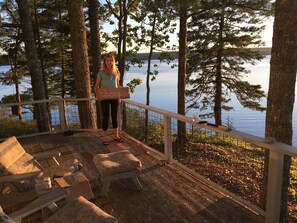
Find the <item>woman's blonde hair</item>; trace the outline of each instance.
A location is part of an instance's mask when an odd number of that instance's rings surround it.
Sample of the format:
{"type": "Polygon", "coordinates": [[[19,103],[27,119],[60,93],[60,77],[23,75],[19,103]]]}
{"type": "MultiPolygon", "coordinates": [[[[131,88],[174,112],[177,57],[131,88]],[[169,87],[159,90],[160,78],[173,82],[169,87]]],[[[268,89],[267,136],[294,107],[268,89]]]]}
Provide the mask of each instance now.
{"type": "Polygon", "coordinates": [[[106,54],[103,58],[103,62],[102,64],[101,71],[102,71],[109,75],[114,74],[119,78],[119,72],[116,66],[115,62],[115,58],[113,54],[111,53],[106,54]],[[113,63],[111,70],[109,70],[105,63],[107,58],[111,58],[113,63]]]}

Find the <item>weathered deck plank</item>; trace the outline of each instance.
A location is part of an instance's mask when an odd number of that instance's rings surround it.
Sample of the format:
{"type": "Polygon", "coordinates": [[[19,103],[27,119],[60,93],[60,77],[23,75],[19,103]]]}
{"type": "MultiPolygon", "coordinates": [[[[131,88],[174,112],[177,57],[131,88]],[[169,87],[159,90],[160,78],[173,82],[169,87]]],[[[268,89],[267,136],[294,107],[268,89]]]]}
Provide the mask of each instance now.
{"type": "MultiPolygon", "coordinates": [[[[100,132],[73,132],[75,133],[66,137],[61,134],[51,135],[20,139],[20,142],[29,153],[45,151],[53,149],[61,150],[62,156],[58,158],[60,162],[75,157],[84,165],[84,172],[91,182],[95,197],[92,201],[102,209],[116,217],[120,222],[127,223],[164,222],[175,223],[186,222],[193,223],[197,222],[213,223],[234,222],[259,223],[264,222],[264,218],[259,216],[238,204],[222,194],[214,190],[185,172],[171,164],[163,165],[161,161],[162,158],[152,154],[126,137],[124,143],[117,143],[113,141],[112,135],[109,136],[110,143],[109,147],[101,145],[100,132]],[[124,149],[128,149],[142,161],[143,165],[143,169],[140,181],[143,186],[143,191],[136,191],[128,180],[124,180],[112,183],[106,198],[98,197],[100,183],[97,179],[98,175],[95,170],[92,160],[94,154],[118,151],[124,149]]],[[[54,165],[48,161],[48,165],[54,165]]]]}

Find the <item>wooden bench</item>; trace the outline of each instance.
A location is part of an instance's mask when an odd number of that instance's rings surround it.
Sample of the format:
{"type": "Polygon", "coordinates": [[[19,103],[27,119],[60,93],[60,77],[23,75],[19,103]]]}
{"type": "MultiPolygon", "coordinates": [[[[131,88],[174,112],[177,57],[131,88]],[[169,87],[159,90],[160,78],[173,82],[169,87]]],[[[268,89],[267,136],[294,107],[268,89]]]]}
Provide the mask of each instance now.
{"type": "Polygon", "coordinates": [[[141,169],[142,165],[139,159],[138,159],[132,154],[128,150],[125,150],[117,152],[102,154],[96,154],[93,159],[93,161],[100,176],[100,180],[102,184],[102,188],[100,192],[100,196],[106,196],[111,182],[123,179],[131,179],[134,184],[138,190],[142,190],[142,187],[139,181],[138,177],[141,173],[141,169]]]}
{"type": "MultiPolygon", "coordinates": [[[[42,222],[47,223],[65,223],[63,222],[72,223],[78,222],[95,223],[99,222],[106,223],[118,223],[117,219],[107,213],[98,207],[81,196],[79,196],[66,204],[62,209],[57,208],[57,211],[44,221],[42,222]]],[[[3,213],[0,205],[0,217],[10,220],[12,220],[8,222],[14,222],[18,223],[22,222],[22,218],[23,218],[45,207],[50,204],[66,197],[67,195],[67,191],[63,189],[57,189],[56,193],[53,191],[43,195],[16,212],[9,214],[9,216],[3,213]]]]}

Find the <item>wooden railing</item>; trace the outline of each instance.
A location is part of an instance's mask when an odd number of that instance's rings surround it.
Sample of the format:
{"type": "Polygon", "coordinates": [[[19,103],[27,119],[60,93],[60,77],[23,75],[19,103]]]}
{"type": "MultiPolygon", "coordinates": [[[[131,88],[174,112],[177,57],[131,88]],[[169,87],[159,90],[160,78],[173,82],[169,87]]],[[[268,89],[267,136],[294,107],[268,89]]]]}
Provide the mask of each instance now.
{"type": "MultiPolygon", "coordinates": [[[[196,122],[191,118],[164,110],[142,104],[128,100],[122,100],[122,102],[142,109],[156,113],[163,116],[164,138],[164,159],[168,162],[173,162],[191,173],[212,186],[253,210],[264,216],[267,223],[275,223],[279,222],[281,199],[281,191],[284,155],[288,155],[292,157],[297,157],[297,152],[295,147],[277,142],[266,142],[265,138],[259,137],[234,130],[226,131],[220,128],[214,127],[213,126],[200,124],[196,122]],[[175,119],[179,121],[210,130],[217,133],[232,137],[236,139],[250,143],[269,150],[270,152],[269,160],[268,183],[267,193],[266,212],[257,207],[232,194],[223,188],[198,175],[196,172],[182,165],[172,158],[172,137],[171,128],[172,119],[175,119]]],[[[67,121],[64,117],[65,111],[64,103],[74,102],[88,100],[96,101],[94,98],[87,98],[83,99],[52,99],[39,101],[4,104],[0,104],[0,109],[6,108],[10,106],[23,105],[31,105],[37,103],[56,103],[59,111],[59,117],[60,129],[55,129],[54,132],[63,132],[70,129],[67,126],[67,121]]],[[[47,132],[33,134],[35,135],[48,134],[47,132]]],[[[32,136],[31,134],[26,136],[32,136]]]]}

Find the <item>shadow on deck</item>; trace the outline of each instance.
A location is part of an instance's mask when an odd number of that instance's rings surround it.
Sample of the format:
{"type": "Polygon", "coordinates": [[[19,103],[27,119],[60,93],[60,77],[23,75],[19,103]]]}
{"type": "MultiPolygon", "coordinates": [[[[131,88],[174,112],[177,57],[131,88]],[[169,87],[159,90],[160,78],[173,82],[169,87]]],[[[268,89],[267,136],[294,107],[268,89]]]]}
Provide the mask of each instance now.
{"type": "MultiPolygon", "coordinates": [[[[127,223],[134,222],[144,223],[191,222],[207,222],[211,223],[220,222],[253,222],[257,223],[264,222],[264,218],[259,216],[220,193],[219,193],[196,179],[194,177],[171,164],[164,165],[161,161],[162,158],[146,150],[141,146],[126,138],[123,143],[114,142],[110,135],[110,146],[102,146],[99,132],[76,132],[67,136],[57,134],[19,139],[20,142],[29,153],[33,153],[57,149],[62,152],[62,156],[57,158],[59,162],[75,157],[83,164],[83,171],[90,181],[95,197],[92,201],[102,209],[117,218],[119,222],[127,223]],[[143,167],[142,174],[139,179],[143,187],[143,191],[136,191],[131,183],[126,180],[119,181],[111,184],[107,197],[98,197],[100,184],[97,179],[98,175],[91,160],[95,154],[117,151],[127,149],[142,161],[143,167]]],[[[41,222],[40,216],[36,214],[27,218],[26,222],[41,222]]],[[[48,160],[41,163],[43,167],[54,165],[48,160]]]]}

